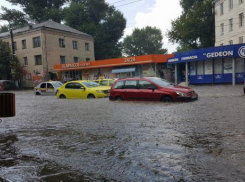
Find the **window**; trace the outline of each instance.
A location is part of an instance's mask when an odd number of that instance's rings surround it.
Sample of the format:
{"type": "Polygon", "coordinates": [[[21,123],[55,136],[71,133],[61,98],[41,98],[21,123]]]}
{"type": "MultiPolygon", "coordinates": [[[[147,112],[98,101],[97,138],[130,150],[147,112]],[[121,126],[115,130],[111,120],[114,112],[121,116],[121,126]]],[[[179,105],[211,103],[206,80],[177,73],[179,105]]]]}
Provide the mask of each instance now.
{"type": "Polygon", "coordinates": [[[114,87],[114,89],[123,89],[124,83],[123,81],[119,81],[119,83],[118,81],[114,87]]]}
{"type": "Polygon", "coordinates": [[[220,25],[221,29],[221,35],[225,34],[224,33],[224,23],[223,23],[220,25]]]}
{"type": "Polygon", "coordinates": [[[89,51],[89,43],[85,43],[85,51],[89,51]]]}
{"type": "Polygon", "coordinates": [[[244,73],[244,59],[240,58],[236,58],[235,68],[235,72],[238,73],[244,73]]]}
{"type": "Polygon", "coordinates": [[[65,64],[65,56],[60,56],[60,62],[61,64],[65,64]]]}
{"type": "Polygon", "coordinates": [[[17,44],[18,43],[14,42],[14,49],[16,52],[17,48],[17,44]]]}
{"type": "Polygon", "coordinates": [[[110,87],[111,86],[113,85],[115,81],[114,80],[110,80],[109,83],[110,87]]]}
{"type": "Polygon", "coordinates": [[[78,41],[73,41],[73,49],[78,49],[77,42],[78,41]]]}
{"type": "Polygon", "coordinates": [[[78,63],[79,62],[79,58],[78,57],[74,57],[74,63],[78,63]]]}
{"type": "Polygon", "coordinates": [[[35,57],[35,65],[42,65],[42,56],[41,55],[37,55],[33,57],[35,57]]]}
{"type": "Polygon", "coordinates": [[[69,83],[64,87],[67,89],[81,89],[82,85],[78,83],[69,83]]]}
{"type": "Polygon", "coordinates": [[[26,49],[26,40],[22,40],[22,49],[26,49]]]}
{"type": "Polygon", "coordinates": [[[243,27],[244,25],[244,14],[242,13],[240,14],[239,15],[239,27],[243,27]]]}
{"type": "Polygon", "coordinates": [[[28,62],[27,57],[22,58],[24,59],[24,66],[28,66],[28,62]]]}
{"type": "Polygon", "coordinates": [[[229,45],[233,45],[233,40],[230,40],[229,43],[229,45]]]}
{"type": "Polygon", "coordinates": [[[59,47],[65,48],[65,40],[60,38],[59,39],[59,47]]]}
{"type": "Polygon", "coordinates": [[[243,42],[243,36],[239,37],[239,44],[242,44],[243,42]]]}
{"type": "Polygon", "coordinates": [[[222,59],[217,59],[215,60],[214,61],[214,74],[222,74],[223,73],[222,68],[223,68],[222,63],[222,59]]]}
{"type": "Polygon", "coordinates": [[[233,0],[229,0],[229,8],[230,10],[233,9],[233,0]]]}
{"type": "Polygon", "coordinates": [[[51,88],[51,89],[55,87],[52,85],[53,84],[47,83],[47,84],[47,88],[51,88]]]}
{"type": "Polygon", "coordinates": [[[46,88],[46,83],[42,83],[40,87],[41,88],[46,88]]]}
{"type": "Polygon", "coordinates": [[[89,60],[90,62],[90,58],[86,58],[87,63],[89,60]]]}
{"type": "Polygon", "coordinates": [[[204,73],[204,65],[203,61],[198,61],[197,64],[197,75],[203,75],[204,73]]]}
{"type": "Polygon", "coordinates": [[[139,89],[146,89],[150,88],[157,89],[157,87],[153,84],[147,81],[142,80],[140,81],[139,82],[139,89]]]}
{"type": "Polygon", "coordinates": [[[124,89],[137,89],[137,81],[135,80],[131,80],[129,81],[125,81],[124,89]]]}
{"type": "Polygon", "coordinates": [[[41,46],[40,37],[34,37],[33,40],[33,48],[40,47],[41,46]]]}
{"type": "Polygon", "coordinates": [[[243,2],[243,0],[239,0],[239,4],[242,4],[243,2]]]}
{"type": "Polygon", "coordinates": [[[233,31],[233,19],[229,19],[229,31],[233,31]]]}
{"type": "Polygon", "coordinates": [[[222,46],[223,46],[223,42],[222,44],[219,45],[222,46]]]}
{"type": "Polygon", "coordinates": [[[224,10],[223,1],[220,5],[220,15],[223,15],[224,14],[224,10]]]}
{"type": "Polygon", "coordinates": [[[108,82],[107,80],[103,80],[100,82],[100,86],[101,85],[107,86],[108,82]]]}

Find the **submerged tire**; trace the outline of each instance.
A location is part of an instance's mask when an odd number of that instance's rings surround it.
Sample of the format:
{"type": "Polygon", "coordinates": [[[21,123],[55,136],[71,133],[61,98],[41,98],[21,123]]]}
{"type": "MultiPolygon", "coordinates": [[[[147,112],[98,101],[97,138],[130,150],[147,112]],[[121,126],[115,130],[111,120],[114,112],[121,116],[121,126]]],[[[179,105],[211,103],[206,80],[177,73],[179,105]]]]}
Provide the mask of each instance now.
{"type": "Polygon", "coordinates": [[[164,96],[161,100],[161,102],[173,102],[173,101],[172,97],[168,96],[164,96]]]}
{"type": "Polygon", "coordinates": [[[119,96],[114,99],[116,101],[123,101],[122,97],[119,96]]]}
{"type": "Polygon", "coordinates": [[[66,99],[66,96],[62,94],[62,96],[61,94],[59,98],[62,99],[66,99]]]}
{"type": "Polygon", "coordinates": [[[93,94],[89,94],[87,97],[88,99],[92,99],[96,98],[93,94]]]}

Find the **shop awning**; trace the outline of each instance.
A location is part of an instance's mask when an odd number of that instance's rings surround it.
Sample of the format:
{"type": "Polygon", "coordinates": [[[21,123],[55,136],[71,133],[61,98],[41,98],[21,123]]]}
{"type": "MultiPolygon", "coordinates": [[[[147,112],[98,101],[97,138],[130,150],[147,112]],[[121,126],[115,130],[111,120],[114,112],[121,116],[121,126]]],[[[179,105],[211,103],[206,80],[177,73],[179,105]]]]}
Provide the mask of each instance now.
{"type": "Polygon", "coordinates": [[[119,69],[114,69],[113,68],[112,73],[123,73],[134,72],[136,68],[134,66],[133,68],[129,68],[119,69]]]}

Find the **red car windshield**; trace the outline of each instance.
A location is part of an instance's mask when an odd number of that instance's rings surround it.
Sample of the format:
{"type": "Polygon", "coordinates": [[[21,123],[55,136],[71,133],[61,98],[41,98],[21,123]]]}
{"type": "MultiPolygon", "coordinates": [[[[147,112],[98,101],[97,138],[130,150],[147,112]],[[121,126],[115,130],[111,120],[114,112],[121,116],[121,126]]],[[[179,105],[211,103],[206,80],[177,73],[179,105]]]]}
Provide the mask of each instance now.
{"type": "Polygon", "coordinates": [[[153,82],[162,87],[167,87],[173,85],[171,83],[166,81],[166,80],[159,78],[149,78],[149,80],[153,82]]]}

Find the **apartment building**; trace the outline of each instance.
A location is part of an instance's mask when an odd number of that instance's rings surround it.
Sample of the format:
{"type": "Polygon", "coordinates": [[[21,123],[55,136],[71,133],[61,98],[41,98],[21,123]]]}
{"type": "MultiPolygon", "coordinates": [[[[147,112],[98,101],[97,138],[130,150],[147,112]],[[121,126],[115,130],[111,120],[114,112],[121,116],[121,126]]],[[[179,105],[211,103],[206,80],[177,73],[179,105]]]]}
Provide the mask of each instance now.
{"type": "Polygon", "coordinates": [[[240,44],[245,42],[245,28],[244,24],[245,4],[245,0],[216,0],[215,3],[215,33],[216,37],[215,46],[229,45],[236,44],[240,44]]]}
{"type": "MultiPolygon", "coordinates": [[[[13,33],[15,54],[23,67],[23,87],[32,87],[36,85],[40,82],[52,79],[55,79],[56,75],[54,71],[54,65],[58,64],[75,63],[86,61],[95,60],[94,53],[94,42],[92,36],[74,29],[65,25],[60,24],[52,21],[47,21],[42,23],[28,26],[23,28],[14,30],[13,33]]],[[[8,42],[10,47],[12,47],[10,32],[0,34],[0,37],[3,41],[8,42]]]]}

